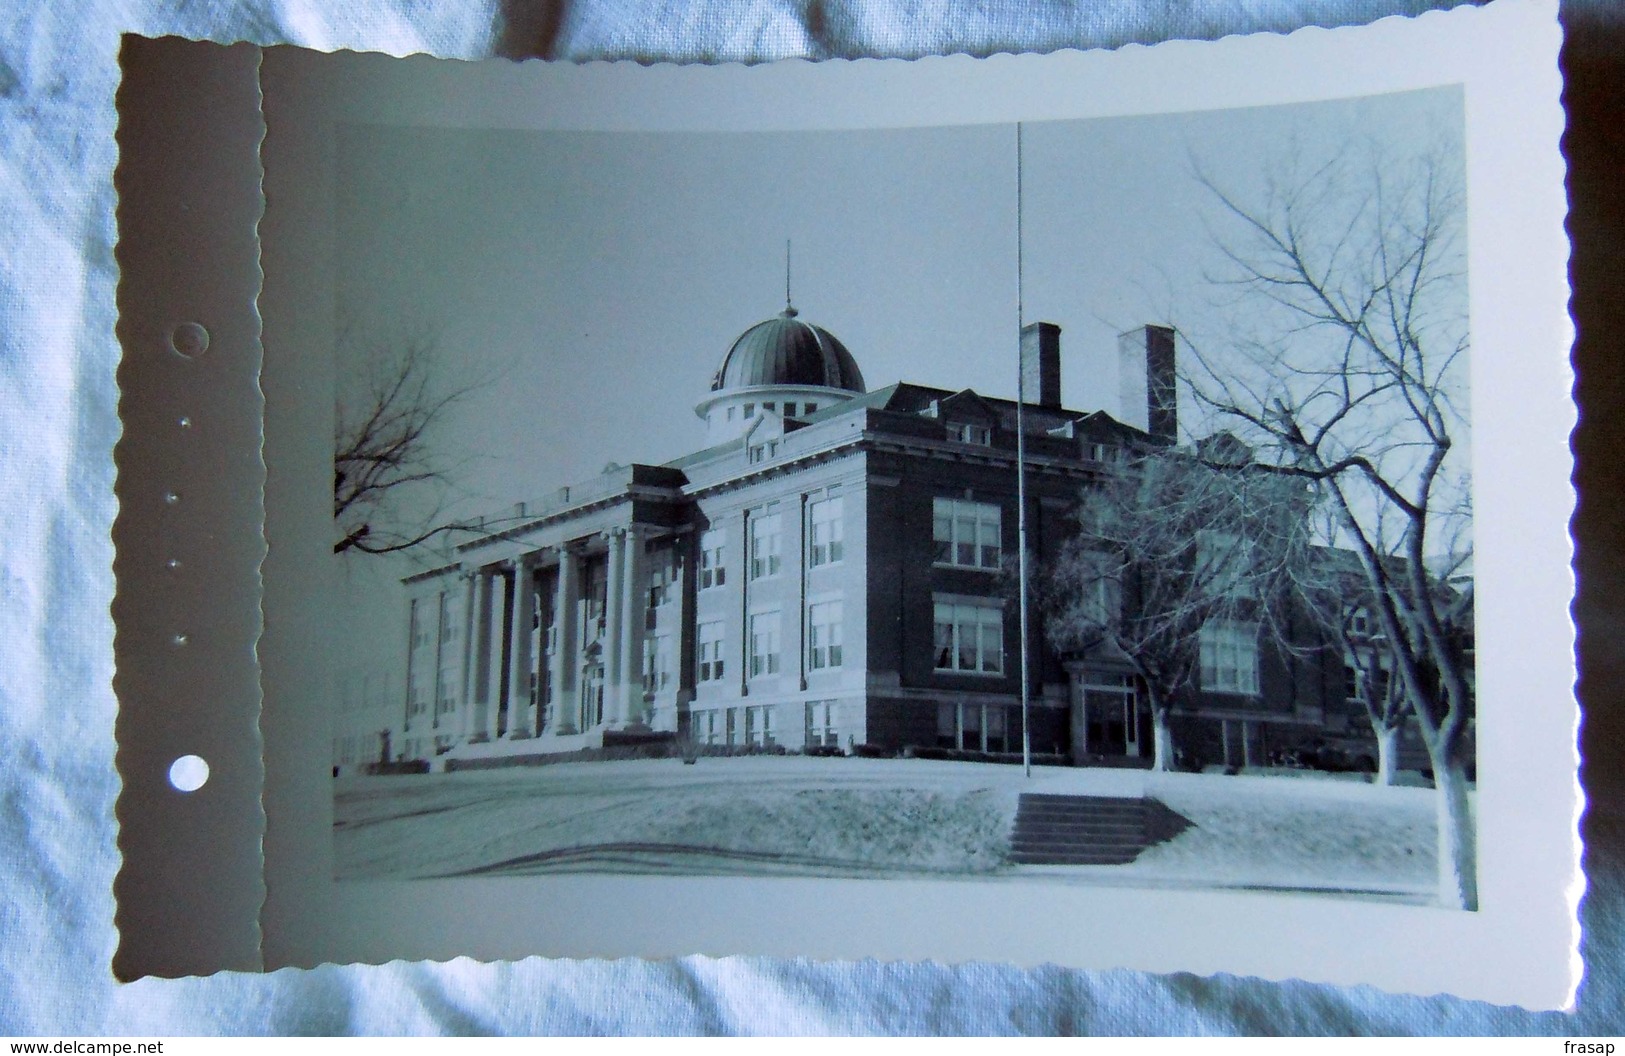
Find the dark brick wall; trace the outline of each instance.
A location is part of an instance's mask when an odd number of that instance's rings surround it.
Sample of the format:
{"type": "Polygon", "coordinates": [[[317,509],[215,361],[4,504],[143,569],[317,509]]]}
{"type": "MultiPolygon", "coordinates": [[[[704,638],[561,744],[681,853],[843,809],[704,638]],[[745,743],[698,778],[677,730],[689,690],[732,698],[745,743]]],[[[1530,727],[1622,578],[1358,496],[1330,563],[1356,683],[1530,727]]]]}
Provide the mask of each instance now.
{"type": "Polygon", "coordinates": [[[891,748],[900,748],[911,745],[934,745],[936,741],[936,706],[934,702],[888,698],[870,698],[867,707],[867,723],[868,743],[891,748]]]}
{"type": "MultiPolygon", "coordinates": [[[[932,533],[933,499],[943,497],[995,503],[1001,507],[1001,547],[1007,563],[1013,563],[1018,551],[1017,484],[1010,469],[892,454],[871,455],[867,533],[869,572],[869,658],[871,671],[896,672],[905,687],[1020,694],[1019,625],[1013,573],[934,566],[932,533]],[[933,596],[938,593],[1005,599],[1003,676],[940,673],[935,670],[933,596]]],[[[1066,536],[1083,482],[1033,473],[1029,478],[1029,532],[1031,548],[1041,564],[1053,560],[1066,536]]],[[[1059,659],[1045,646],[1042,625],[1035,611],[1032,623],[1034,695],[1044,683],[1063,684],[1067,679],[1059,659]]]]}

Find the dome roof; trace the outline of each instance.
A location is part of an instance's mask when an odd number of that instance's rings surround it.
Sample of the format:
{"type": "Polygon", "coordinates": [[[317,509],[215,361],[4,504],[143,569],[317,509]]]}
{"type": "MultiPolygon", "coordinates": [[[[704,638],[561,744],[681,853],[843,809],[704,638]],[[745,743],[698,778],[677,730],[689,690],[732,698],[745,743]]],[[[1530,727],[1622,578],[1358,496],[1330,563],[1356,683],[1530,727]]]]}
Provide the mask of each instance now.
{"type": "Polygon", "coordinates": [[[827,387],[864,393],[865,385],[856,362],[843,344],[825,329],[799,320],[795,308],[787,308],[783,313],[750,328],[735,341],[715,374],[711,386],[713,391],[746,387],[786,385],[827,387]]]}

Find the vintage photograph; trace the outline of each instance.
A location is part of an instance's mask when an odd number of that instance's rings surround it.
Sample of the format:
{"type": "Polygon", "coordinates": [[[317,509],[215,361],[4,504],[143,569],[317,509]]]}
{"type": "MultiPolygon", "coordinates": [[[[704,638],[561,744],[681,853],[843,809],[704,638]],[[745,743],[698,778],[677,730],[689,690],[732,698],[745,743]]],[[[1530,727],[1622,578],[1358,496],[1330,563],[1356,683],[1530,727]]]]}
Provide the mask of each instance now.
{"type": "Polygon", "coordinates": [[[558,131],[340,123],[333,149],[332,625],[333,875],[339,882],[592,873],[935,879],[1235,891],[1477,909],[1472,413],[1463,90],[1449,87],[1291,105],[1096,119],[843,131],[723,132],[558,131]]]}

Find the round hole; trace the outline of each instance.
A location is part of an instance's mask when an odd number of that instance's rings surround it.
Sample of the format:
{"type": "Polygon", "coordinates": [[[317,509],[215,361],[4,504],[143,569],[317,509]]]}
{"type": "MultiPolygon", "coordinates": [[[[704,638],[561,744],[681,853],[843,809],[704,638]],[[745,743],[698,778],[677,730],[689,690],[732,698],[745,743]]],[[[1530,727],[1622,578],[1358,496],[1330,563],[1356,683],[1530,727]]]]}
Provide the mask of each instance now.
{"type": "Polygon", "coordinates": [[[180,355],[187,358],[197,358],[209,348],[210,335],[202,325],[194,322],[184,322],[175,327],[170,337],[172,347],[180,355]]]}
{"type": "Polygon", "coordinates": [[[198,756],[189,754],[177,758],[170,766],[168,776],[170,784],[176,789],[183,792],[192,792],[202,787],[209,778],[209,767],[205,760],[198,756]]]}

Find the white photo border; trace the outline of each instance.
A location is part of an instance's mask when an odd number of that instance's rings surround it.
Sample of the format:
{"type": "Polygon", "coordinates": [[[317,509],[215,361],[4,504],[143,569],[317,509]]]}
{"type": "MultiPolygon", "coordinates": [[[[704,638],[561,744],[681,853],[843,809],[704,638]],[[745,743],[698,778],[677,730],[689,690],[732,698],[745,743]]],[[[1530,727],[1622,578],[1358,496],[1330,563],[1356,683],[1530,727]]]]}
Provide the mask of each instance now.
{"type": "Polygon", "coordinates": [[[481,62],[267,50],[263,64],[267,214],[262,228],[267,558],[262,639],[266,903],[262,915],[264,967],[405,959],[723,955],[1005,962],[1206,974],[1220,972],[1463,997],[1543,1009],[1571,1006],[1579,978],[1577,906],[1580,893],[1572,553],[1572,384],[1556,3],[1498,0],[1494,4],[1352,27],[1084,53],[707,67],[481,62]],[[1477,599],[1479,911],[1471,912],[1270,895],[1075,887],[1050,884],[596,875],[334,883],[322,585],[332,537],[327,490],[331,480],[334,128],[338,123],[635,131],[833,129],[1051,120],[1254,106],[1395,92],[1460,83],[1466,98],[1477,599]],[[941,906],[979,928],[943,928],[941,906]]]}

